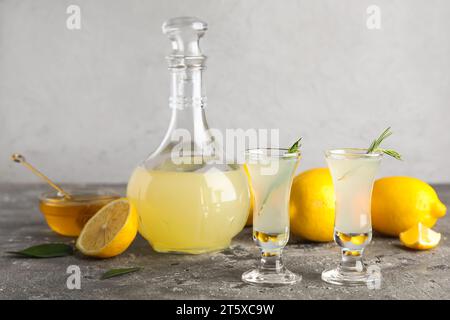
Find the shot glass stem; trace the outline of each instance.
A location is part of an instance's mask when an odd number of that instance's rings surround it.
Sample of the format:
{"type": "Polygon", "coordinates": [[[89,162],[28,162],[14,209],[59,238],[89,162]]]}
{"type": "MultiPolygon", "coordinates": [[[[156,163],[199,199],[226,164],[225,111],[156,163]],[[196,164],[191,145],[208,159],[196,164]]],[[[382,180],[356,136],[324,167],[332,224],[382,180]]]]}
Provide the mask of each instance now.
{"type": "Polygon", "coordinates": [[[270,251],[261,250],[261,256],[260,269],[267,270],[269,270],[279,272],[283,270],[284,266],[282,256],[282,250],[270,251]]]}
{"type": "Polygon", "coordinates": [[[365,270],[365,267],[363,261],[363,255],[364,249],[358,250],[351,250],[346,248],[342,248],[341,251],[341,261],[339,267],[341,271],[345,273],[345,272],[349,273],[350,272],[361,272],[365,270]]]}

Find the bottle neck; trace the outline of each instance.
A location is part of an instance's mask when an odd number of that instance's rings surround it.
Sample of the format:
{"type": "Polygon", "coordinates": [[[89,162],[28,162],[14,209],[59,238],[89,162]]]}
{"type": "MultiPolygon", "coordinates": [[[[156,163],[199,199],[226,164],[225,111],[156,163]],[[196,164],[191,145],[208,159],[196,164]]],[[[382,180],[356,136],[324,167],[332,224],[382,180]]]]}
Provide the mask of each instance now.
{"type": "Polygon", "coordinates": [[[204,148],[211,145],[213,138],[210,133],[205,114],[204,109],[206,105],[206,99],[202,82],[202,67],[185,67],[175,68],[171,67],[171,83],[170,90],[169,105],[172,110],[172,116],[170,126],[166,138],[172,142],[179,141],[181,136],[184,145],[189,144],[191,150],[195,150],[198,153],[205,153],[204,148]]]}
{"type": "Polygon", "coordinates": [[[171,80],[169,106],[174,110],[183,110],[192,108],[195,109],[199,108],[203,109],[206,105],[206,98],[202,82],[202,67],[184,67],[182,68],[170,68],[171,74],[171,80]]]}

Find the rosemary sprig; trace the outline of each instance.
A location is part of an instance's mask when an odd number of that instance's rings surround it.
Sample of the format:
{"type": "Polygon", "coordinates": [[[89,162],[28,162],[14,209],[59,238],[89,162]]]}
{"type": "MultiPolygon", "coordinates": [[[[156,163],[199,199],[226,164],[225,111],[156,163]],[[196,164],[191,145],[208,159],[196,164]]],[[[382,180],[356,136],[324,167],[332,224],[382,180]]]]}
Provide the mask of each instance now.
{"type": "Polygon", "coordinates": [[[376,152],[381,153],[383,153],[394,158],[398,160],[402,160],[402,156],[397,151],[390,149],[384,149],[380,147],[381,143],[387,138],[392,135],[392,132],[390,131],[391,127],[387,127],[381,134],[377,139],[372,142],[370,146],[367,150],[367,154],[376,152]]]}
{"type": "Polygon", "coordinates": [[[301,143],[300,143],[302,139],[302,137],[301,137],[288,149],[288,153],[293,153],[298,152],[301,146],[301,143]]]}

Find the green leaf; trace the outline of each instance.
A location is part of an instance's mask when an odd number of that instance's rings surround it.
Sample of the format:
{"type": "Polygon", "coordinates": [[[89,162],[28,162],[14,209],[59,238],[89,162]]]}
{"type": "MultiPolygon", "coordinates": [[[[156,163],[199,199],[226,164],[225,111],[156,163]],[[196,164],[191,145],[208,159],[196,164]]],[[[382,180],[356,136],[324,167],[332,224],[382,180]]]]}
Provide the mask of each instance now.
{"type": "Polygon", "coordinates": [[[130,268],[125,268],[111,269],[106,272],[101,276],[101,280],[107,279],[131,273],[136,272],[142,269],[141,267],[132,267],[130,268]]]}
{"type": "Polygon", "coordinates": [[[300,147],[301,147],[300,141],[302,140],[302,137],[300,138],[288,149],[288,153],[293,153],[298,152],[300,147]]]}
{"type": "Polygon", "coordinates": [[[24,249],[20,251],[12,251],[8,253],[22,256],[32,258],[51,258],[72,255],[74,250],[72,246],[66,244],[58,243],[49,243],[47,244],[43,244],[34,246],[24,249]]]}

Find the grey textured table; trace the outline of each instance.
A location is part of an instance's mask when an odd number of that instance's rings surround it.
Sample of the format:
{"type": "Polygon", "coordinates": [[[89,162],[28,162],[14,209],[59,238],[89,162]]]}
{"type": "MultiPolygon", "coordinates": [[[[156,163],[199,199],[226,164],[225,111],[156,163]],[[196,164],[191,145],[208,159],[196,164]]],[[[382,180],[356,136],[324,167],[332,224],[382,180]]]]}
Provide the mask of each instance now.
{"type": "MultiPolygon", "coordinates": [[[[59,236],[50,231],[38,209],[37,197],[46,188],[38,185],[0,185],[0,299],[197,299],[405,299],[450,299],[450,249],[448,241],[450,222],[448,215],[439,221],[435,229],[443,235],[441,243],[435,250],[420,252],[410,251],[401,247],[397,239],[376,236],[367,251],[367,261],[379,265],[383,275],[381,290],[371,290],[365,287],[355,288],[345,288],[328,285],[320,280],[321,271],[336,264],[339,258],[338,248],[332,243],[326,244],[307,243],[292,238],[285,252],[286,264],[290,269],[303,275],[303,281],[295,285],[281,288],[260,288],[247,285],[240,281],[241,274],[255,264],[258,253],[251,240],[251,230],[247,228],[235,238],[229,250],[219,253],[194,256],[190,255],[160,254],[154,252],[142,238],[138,237],[129,249],[119,257],[106,260],[89,259],[78,255],[61,258],[33,260],[8,256],[5,252],[45,242],[60,242],[73,243],[73,239],[59,236]],[[140,272],[117,278],[99,281],[99,276],[109,268],[139,266],[145,267],[140,272]],[[79,265],[81,272],[81,290],[69,290],[66,286],[68,265],[79,265]]],[[[448,207],[450,203],[450,186],[436,186],[441,199],[448,207]]]]}

